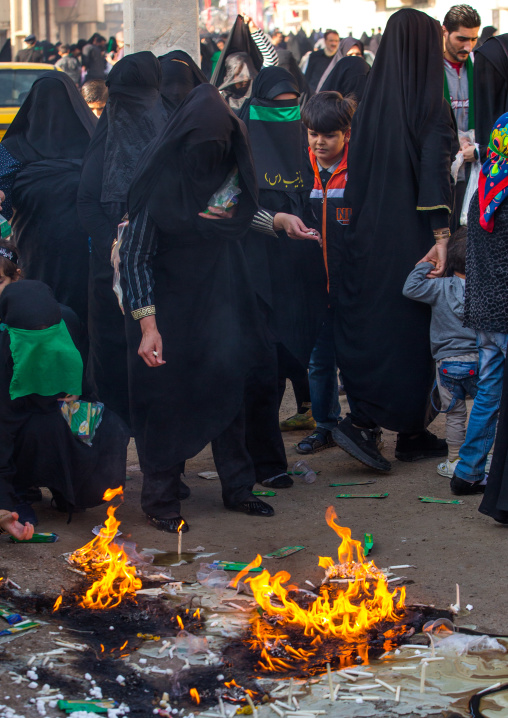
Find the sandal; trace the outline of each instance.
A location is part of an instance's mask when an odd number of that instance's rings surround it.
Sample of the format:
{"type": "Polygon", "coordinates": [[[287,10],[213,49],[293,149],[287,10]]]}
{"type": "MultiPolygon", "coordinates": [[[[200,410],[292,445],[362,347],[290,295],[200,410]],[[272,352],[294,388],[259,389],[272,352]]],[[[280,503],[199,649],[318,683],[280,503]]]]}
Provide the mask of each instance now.
{"type": "Polygon", "coordinates": [[[331,447],[335,446],[331,431],[327,430],[319,429],[312,434],[301,440],[296,446],[296,452],[304,455],[313,454],[331,447]]]}
{"type": "Polygon", "coordinates": [[[160,518],[148,515],[147,514],[148,523],[152,526],[159,530],[171,533],[178,533],[179,528],[183,520],[183,525],[180,530],[183,534],[189,531],[189,524],[180,516],[169,518],[160,518]]]}

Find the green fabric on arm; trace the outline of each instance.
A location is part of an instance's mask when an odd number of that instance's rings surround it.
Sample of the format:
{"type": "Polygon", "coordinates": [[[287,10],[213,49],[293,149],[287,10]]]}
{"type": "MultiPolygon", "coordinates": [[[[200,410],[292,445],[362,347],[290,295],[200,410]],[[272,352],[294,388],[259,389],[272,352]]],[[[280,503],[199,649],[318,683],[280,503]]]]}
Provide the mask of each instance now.
{"type": "Polygon", "coordinates": [[[53,396],[61,393],[80,396],[82,389],[83,364],[80,353],[74,344],[64,321],[42,330],[30,330],[14,328],[4,324],[10,336],[10,347],[14,365],[13,374],[10,386],[10,398],[14,399],[32,394],[38,394],[42,396],[53,396]]]}

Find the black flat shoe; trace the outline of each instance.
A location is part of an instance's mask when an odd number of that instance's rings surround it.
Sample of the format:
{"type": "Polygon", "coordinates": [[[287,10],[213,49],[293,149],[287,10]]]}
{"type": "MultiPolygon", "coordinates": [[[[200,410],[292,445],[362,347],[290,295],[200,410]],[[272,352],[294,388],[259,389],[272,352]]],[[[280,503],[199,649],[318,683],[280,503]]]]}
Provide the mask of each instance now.
{"type": "Polygon", "coordinates": [[[170,518],[160,518],[148,515],[147,514],[148,523],[152,526],[159,530],[171,533],[177,533],[180,525],[183,520],[183,525],[181,529],[182,534],[189,531],[189,526],[185,520],[181,516],[170,518]]]}
{"type": "Polygon", "coordinates": [[[448,447],[445,439],[440,439],[429,431],[424,430],[412,438],[406,434],[398,434],[395,452],[395,456],[399,461],[406,462],[412,462],[430,458],[446,457],[448,453],[448,447]]]}
{"type": "Polygon", "coordinates": [[[275,514],[273,507],[266,503],[256,498],[252,498],[231,506],[226,506],[227,509],[243,513],[254,516],[271,517],[275,514]]]}
{"type": "Polygon", "coordinates": [[[267,488],[274,489],[278,489],[289,488],[293,486],[294,482],[292,478],[286,473],[281,474],[270,478],[265,479],[259,483],[263,486],[267,488]]]}
{"type": "Polygon", "coordinates": [[[454,475],[450,481],[450,488],[452,493],[456,495],[465,495],[483,493],[485,492],[486,484],[482,484],[481,480],[474,482],[464,480],[454,474],[454,475]]]}

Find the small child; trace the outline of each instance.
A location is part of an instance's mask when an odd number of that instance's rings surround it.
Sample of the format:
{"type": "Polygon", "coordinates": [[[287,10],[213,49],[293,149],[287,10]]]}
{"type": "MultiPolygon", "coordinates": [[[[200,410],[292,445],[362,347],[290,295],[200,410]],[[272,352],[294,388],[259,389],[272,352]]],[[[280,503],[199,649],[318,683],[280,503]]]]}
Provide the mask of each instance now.
{"type": "Polygon", "coordinates": [[[467,423],[466,395],[475,396],[478,376],[478,354],[476,346],[476,335],[473,330],[463,327],[467,228],[461,226],[450,238],[448,246],[447,277],[428,279],[427,275],[433,267],[432,263],[419,263],[408,277],[403,289],[404,296],[430,305],[432,310],[430,333],[432,355],[436,362],[436,383],[438,388],[442,411],[446,412],[446,439],[448,447],[448,459],[437,466],[437,473],[445,477],[452,478],[459,458],[459,451],[465,439],[467,423]]]}
{"type": "Polygon", "coordinates": [[[21,269],[18,268],[18,256],[16,247],[12,241],[0,238],[0,295],[6,286],[16,281],[22,277],[21,269]]]}

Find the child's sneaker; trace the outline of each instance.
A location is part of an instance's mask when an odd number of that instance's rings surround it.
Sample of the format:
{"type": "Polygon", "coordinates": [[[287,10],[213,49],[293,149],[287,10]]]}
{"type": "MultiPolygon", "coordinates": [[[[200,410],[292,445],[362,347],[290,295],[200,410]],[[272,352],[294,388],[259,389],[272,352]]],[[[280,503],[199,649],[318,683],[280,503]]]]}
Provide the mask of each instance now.
{"type": "Polygon", "coordinates": [[[452,461],[447,460],[437,465],[437,473],[441,476],[451,479],[453,477],[455,469],[460,459],[452,461]]]}
{"type": "Polygon", "coordinates": [[[316,428],[316,423],[312,415],[312,410],[308,409],[305,413],[298,413],[281,422],[280,423],[280,431],[298,431],[300,430],[311,431],[316,428]]]}

